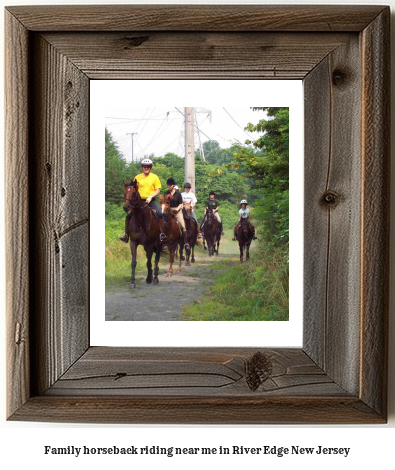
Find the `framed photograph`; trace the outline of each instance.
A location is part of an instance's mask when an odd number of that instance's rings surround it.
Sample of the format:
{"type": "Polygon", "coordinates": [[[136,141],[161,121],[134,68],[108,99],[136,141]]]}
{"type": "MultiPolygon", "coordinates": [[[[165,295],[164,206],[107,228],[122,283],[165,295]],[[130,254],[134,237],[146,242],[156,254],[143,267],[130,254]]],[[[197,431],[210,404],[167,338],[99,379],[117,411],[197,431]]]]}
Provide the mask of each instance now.
{"type": "Polygon", "coordinates": [[[314,424],[385,423],[387,418],[387,349],[389,246],[389,7],[373,6],[70,6],[10,7],[6,8],[6,118],[7,414],[9,420],[108,423],[314,424]],[[90,213],[90,166],[89,91],[92,80],[177,80],[186,76],[191,80],[303,80],[304,106],[304,197],[299,204],[304,208],[303,325],[303,346],[273,348],[263,344],[228,347],[124,347],[90,346],[90,256],[89,235],[95,229],[90,213]]]}

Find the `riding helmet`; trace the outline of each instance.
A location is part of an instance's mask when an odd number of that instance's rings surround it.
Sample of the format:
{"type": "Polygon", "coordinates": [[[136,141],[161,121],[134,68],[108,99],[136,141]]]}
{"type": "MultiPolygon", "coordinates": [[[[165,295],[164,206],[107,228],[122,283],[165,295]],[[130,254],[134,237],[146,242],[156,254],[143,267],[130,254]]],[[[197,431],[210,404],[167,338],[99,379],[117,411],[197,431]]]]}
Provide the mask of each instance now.
{"type": "Polygon", "coordinates": [[[141,162],[141,166],[151,166],[152,168],[153,164],[153,163],[150,159],[146,158],[148,159],[143,159],[141,162]]]}
{"type": "Polygon", "coordinates": [[[248,204],[247,200],[244,199],[240,201],[240,204],[248,204]]]}
{"type": "Polygon", "coordinates": [[[214,195],[215,197],[215,192],[214,191],[210,191],[209,195],[214,195]]]}
{"type": "Polygon", "coordinates": [[[176,183],[174,179],[172,178],[168,178],[167,181],[167,183],[165,184],[170,185],[175,185],[176,183]]]}
{"type": "Polygon", "coordinates": [[[187,181],[184,185],[184,188],[191,188],[191,184],[188,182],[187,181]]]}

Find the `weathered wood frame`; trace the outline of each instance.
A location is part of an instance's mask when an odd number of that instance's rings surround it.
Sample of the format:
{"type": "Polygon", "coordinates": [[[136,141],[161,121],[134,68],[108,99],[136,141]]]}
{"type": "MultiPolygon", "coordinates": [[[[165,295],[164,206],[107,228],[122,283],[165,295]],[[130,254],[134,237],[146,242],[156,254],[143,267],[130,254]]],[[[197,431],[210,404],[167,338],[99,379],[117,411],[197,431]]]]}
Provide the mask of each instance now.
{"type": "Polygon", "coordinates": [[[6,8],[6,125],[7,373],[8,419],[41,421],[155,423],[384,423],[387,416],[387,360],[389,199],[389,7],[372,6],[40,6],[6,8]],[[91,79],[179,78],[186,69],[190,79],[304,79],[305,94],[305,243],[304,334],[303,349],[230,348],[186,349],[115,348],[89,347],[89,194],[89,83],[91,79]],[[30,194],[30,206],[24,203],[30,194]]]}

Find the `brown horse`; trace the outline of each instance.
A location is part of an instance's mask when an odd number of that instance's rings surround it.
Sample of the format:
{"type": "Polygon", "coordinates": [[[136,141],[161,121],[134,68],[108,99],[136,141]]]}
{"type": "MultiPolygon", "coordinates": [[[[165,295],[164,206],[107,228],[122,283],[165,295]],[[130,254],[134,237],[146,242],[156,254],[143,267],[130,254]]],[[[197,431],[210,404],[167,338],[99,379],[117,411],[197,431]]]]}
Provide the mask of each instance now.
{"type": "Polygon", "coordinates": [[[236,239],[239,243],[240,257],[240,263],[243,263],[244,251],[245,249],[246,260],[249,260],[249,252],[250,246],[254,236],[254,232],[250,229],[250,224],[247,218],[242,218],[239,226],[236,233],[236,239]]]}
{"type": "MultiPolygon", "coordinates": [[[[170,266],[167,275],[169,277],[171,277],[173,272],[173,265],[175,256],[180,240],[182,240],[182,233],[175,216],[171,211],[170,202],[171,196],[170,194],[166,194],[163,199],[163,203],[165,204],[165,208],[163,212],[167,219],[167,223],[165,228],[165,232],[167,239],[163,244],[168,247],[170,260],[170,266]]],[[[181,256],[180,258],[180,268],[181,266],[181,256]]]]}
{"type": "Polygon", "coordinates": [[[205,250],[207,250],[205,243],[206,241],[209,252],[209,256],[213,256],[214,254],[218,255],[219,246],[221,237],[221,233],[220,224],[215,217],[213,212],[211,208],[207,208],[206,217],[204,225],[203,236],[203,245],[205,250]]]}
{"type": "Polygon", "coordinates": [[[153,279],[154,284],[158,283],[159,262],[161,250],[161,245],[159,239],[160,231],[159,222],[152,210],[145,201],[140,196],[138,189],[138,184],[136,180],[129,184],[124,181],[125,188],[124,193],[125,202],[123,208],[125,212],[129,213],[133,212],[133,216],[130,218],[127,230],[127,235],[129,235],[132,256],[130,288],[135,288],[135,271],[137,263],[137,249],[138,245],[142,245],[146,253],[148,274],[146,280],[147,284],[151,284],[153,279]],[[155,254],[155,259],[154,278],[152,278],[152,257],[154,252],[155,254]]]}
{"type": "MultiPolygon", "coordinates": [[[[186,229],[188,235],[188,239],[189,245],[186,249],[186,266],[190,266],[190,262],[195,263],[194,248],[197,242],[198,232],[198,226],[196,221],[192,216],[192,209],[190,203],[184,203],[183,213],[186,229]]],[[[180,264],[183,257],[183,252],[184,244],[182,239],[180,242],[180,264]]]]}

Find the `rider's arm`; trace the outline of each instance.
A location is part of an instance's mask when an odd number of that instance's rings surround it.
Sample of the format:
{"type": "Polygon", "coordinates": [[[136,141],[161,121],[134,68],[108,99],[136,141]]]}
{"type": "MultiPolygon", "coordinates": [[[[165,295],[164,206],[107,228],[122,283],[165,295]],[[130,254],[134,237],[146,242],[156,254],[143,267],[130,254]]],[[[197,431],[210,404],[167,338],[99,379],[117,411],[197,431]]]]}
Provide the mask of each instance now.
{"type": "Polygon", "coordinates": [[[155,190],[146,200],[147,203],[151,202],[152,199],[158,195],[159,195],[160,191],[159,187],[158,189],[155,190]],[[150,201],[147,200],[150,199],[150,201]]]}

